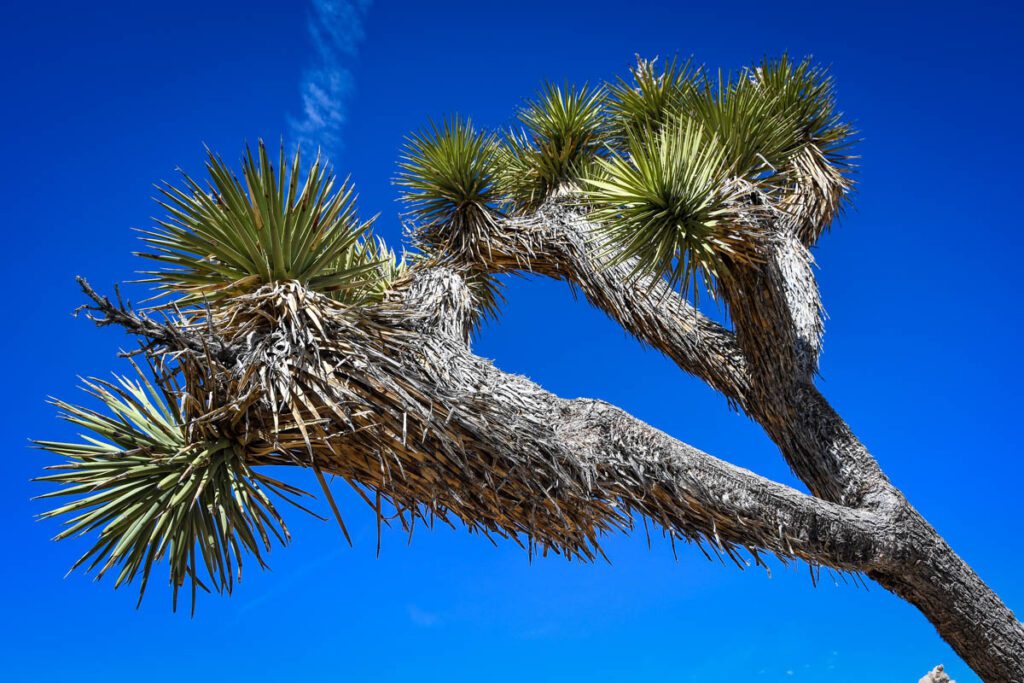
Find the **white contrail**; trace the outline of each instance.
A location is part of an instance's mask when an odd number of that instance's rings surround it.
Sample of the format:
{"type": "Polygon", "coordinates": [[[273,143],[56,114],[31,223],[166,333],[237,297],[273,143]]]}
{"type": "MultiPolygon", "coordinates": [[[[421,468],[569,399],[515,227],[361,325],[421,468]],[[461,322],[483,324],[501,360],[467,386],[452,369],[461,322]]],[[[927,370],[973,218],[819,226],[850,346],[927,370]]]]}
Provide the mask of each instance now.
{"type": "Polygon", "coordinates": [[[353,87],[351,63],[364,36],[363,20],[372,0],[312,0],[312,10],[308,23],[308,30],[315,52],[315,62],[304,71],[301,85],[302,115],[288,118],[292,142],[308,152],[320,148],[329,153],[337,153],[341,145],[341,130],[346,118],[347,102],[353,87]]]}

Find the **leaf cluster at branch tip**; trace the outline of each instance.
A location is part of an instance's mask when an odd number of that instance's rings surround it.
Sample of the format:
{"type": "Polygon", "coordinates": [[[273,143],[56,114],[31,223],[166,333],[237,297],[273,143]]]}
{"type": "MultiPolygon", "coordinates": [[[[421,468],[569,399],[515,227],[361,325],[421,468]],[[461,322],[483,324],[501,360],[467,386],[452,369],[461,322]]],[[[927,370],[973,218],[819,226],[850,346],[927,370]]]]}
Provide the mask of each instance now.
{"type": "Polygon", "coordinates": [[[393,254],[371,236],[372,221],[360,222],[356,212],[354,187],[346,180],[336,188],[336,179],[318,154],[302,181],[301,155],[297,150],[289,165],[282,146],[276,171],[262,140],[255,155],[249,148],[243,159],[241,180],[233,174],[222,159],[210,153],[207,161],[210,183],[207,188],[183,173],[184,188],[163,185],[158,202],[169,215],[157,221],[157,228],[143,232],[143,240],[151,250],[139,255],[163,263],[167,267],[147,272],[160,291],[182,295],[185,303],[207,302],[248,293],[266,284],[292,280],[351,304],[376,297],[397,269],[393,254]]]}
{"type": "Polygon", "coordinates": [[[534,208],[551,196],[570,192],[577,188],[576,182],[586,173],[589,166],[604,150],[608,140],[609,126],[605,104],[606,95],[603,87],[593,88],[568,85],[561,87],[547,83],[534,100],[530,100],[519,112],[518,118],[524,129],[518,132],[509,131],[499,152],[497,184],[500,191],[514,207],[523,210],[534,208]]]}
{"type": "Polygon", "coordinates": [[[398,181],[420,227],[416,241],[429,253],[470,254],[476,262],[486,261],[499,211],[526,213],[556,197],[582,203],[616,261],[635,258],[636,273],[666,277],[687,291],[698,282],[715,292],[717,279],[728,274],[729,264],[758,259],[763,212],[752,205],[771,208],[779,224],[787,224],[809,246],[840,213],[852,186],[850,147],[852,130],[836,110],[832,78],[808,59],[796,63],[785,56],[775,60],[767,59],[736,74],[712,76],[691,61],[638,59],[629,76],[598,88],[547,85],[517,113],[522,130],[508,132],[501,141],[456,118],[409,138],[398,181]]]}
{"type": "Polygon", "coordinates": [[[270,550],[272,537],[284,545],[290,540],[287,528],[268,493],[293,503],[291,495],[305,495],[302,491],[254,470],[234,437],[192,429],[183,418],[177,390],[168,378],[153,385],[140,370],[138,381],[118,376],[115,381],[87,380],[86,391],[104,405],[110,415],[61,401],[54,401],[65,420],[94,434],[82,443],[36,441],[38,447],[66,458],[65,463],[47,468],[57,472],[37,479],[64,485],[38,498],[75,497],[73,501],[41,514],[41,518],[65,517],[64,527],[55,540],[98,531],[94,545],[71,567],[85,566],[99,578],[112,569],[118,571],[115,588],[140,578],[139,603],[145,593],[154,564],[167,559],[175,608],[180,587],[190,581],[193,612],[197,589],[231,593],[234,583],[241,580],[244,555],[252,555],[260,567],[265,567],[263,552],[270,550]]]}
{"type": "Polygon", "coordinates": [[[402,188],[401,198],[409,207],[411,216],[423,228],[415,233],[426,248],[442,248],[459,251],[471,251],[486,241],[488,228],[493,224],[498,197],[493,188],[495,169],[496,137],[492,134],[476,130],[470,120],[453,116],[408,137],[399,166],[400,172],[395,184],[402,188]]]}

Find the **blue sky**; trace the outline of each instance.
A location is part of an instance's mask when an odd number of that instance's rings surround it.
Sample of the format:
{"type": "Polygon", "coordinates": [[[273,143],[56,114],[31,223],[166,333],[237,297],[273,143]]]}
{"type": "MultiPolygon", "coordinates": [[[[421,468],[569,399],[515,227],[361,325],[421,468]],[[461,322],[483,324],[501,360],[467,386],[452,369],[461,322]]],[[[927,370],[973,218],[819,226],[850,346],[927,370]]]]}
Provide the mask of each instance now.
{"type": "MultiPolygon", "coordinates": [[[[552,558],[530,562],[518,547],[444,529],[418,533],[409,546],[400,532],[387,533],[377,560],[372,515],[347,493],[340,498],[356,543],[346,547],[336,527],[291,514],[294,545],[271,553],[272,572],[248,575],[233,597],[202,599],[196,618],[170,613],[168,592],[155,588],[136,612],[133,593],[78,575],[61,578],[84,544],[49,542],[57,525],[34,521],[42,485],[28,482],[50,459],[26,448],[27,437],[71,437],[44,401],[49,394],[75,398],[76,377],[124,368],[114,357],[123,337],[69,316],[81,300],[72,277],[81,273],[104,290],[139,269],[131,228],[149,225],[153,182],[172,178],[177,166],[200,172],[204,143],[231,159],[256,138],[321,141],[358,186],[363,214],[380,213],[379,231],[395,244],[401,238],[392,176],[404,135],[432,118],[457,111],[486,126],[503,126],[543,80],[599,81],[622,73],[635,55],[690,55],[714,68],[732,69],[785,50],[833,65],[841,103],[864,136],[856,207],[817,247],[820,280],[829,314],[821,386],[910,499],[1018,613],[1024,612],[1022,465],[1019,392],[1022,385],[1019,181],[1021,84],[1018,49],[1022,14],[1009,3],[659,3],[653,2],[373,3],[180,0],[174,3],[8,3],[0,23],[5,163],[0,168],[9,309],[3,344],[6,475],[0,482],[0,511],[8,538],[0,573],[0,654],[6,681],[179,680],[258,680],[584,681],[913,681],[941,661],[960,682],[977,680],[914,609],[881,590],[825,580],[813,588],[806,567],[743,572],[708,562],[696,549],[682,548],[677,563],[664,543],[648,549],[642,535],[606,539],[611,564],[582,565],[552,558]]],[[[791,484],[794,478],[758,427],[728,411],[724,401],[550,281],[510,281],[503,315],[477,340],[476,351],[562,395],[601,397],[710,452],[791,484]]]]}

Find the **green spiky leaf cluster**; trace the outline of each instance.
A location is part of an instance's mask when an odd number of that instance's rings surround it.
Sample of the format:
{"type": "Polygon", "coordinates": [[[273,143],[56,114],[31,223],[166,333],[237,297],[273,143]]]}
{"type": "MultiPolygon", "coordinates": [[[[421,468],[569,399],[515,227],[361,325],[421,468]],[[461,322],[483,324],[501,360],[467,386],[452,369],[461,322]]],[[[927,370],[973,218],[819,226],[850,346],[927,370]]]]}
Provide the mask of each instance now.
{"type": "Polygon", "coordinates": [[[648,60],[637,57],[637,64],[630,68],[631,80],[620,78],[608,86],[609,96],[608,109],[612,124],[614,139],[621,144],[628,144],[630,137],[640,135],[646,131],[657,132],[676,117],[700,82],[701,74],[700,70],[692,68],[690,60],[682,61],[675,57],[659,68],[656,59],[648,60]]]}
{"type": "Polygon", "coordinates": [[[395,282],[402,278],[409,269],[405,254],[400,255],[380,237],[368,235],[356,243],[354,248],[341,256],[336,265],[339,269],[354,272],[368,265],[372,266],[369,277],[366,277],[358,288],[345,288],[332,293],[333,298],[349,304],[357,304],[381,301],[394,286],[395,282]]]}
{"type": "Polygon", "coordinates": [[[765,59],[760,66],[750,72],[748,80],[770,103],[780,117],[791,119],[797,137],[802,144],[816,146],[833,164],[844,170],[849,170],[851,160],[848,154],[854,132],[852,126],[842,119],[842,114],[836,109],[834,83],[828,71],[817,66],[809,58],[795,63],[786,55],[776,60],[765,59]]]}
{"type": "Polygon", "coordinates": [[[244,557],[250,556],[264,568],[263,553],[271,549],[271,537],[286,545],[289,533],[269,494],[287,499],[304,492],[252,470],[238,441],[222,435],[191,433],[167,384],[154,385],[140,372],[138,381],[119,376],[115,382],[96,380],[86,382],[86,391],[105,405],[108,414],[61,401],[54,401],[65,420],[88,431],[81,443],[35,442],[41,448],[67,459],[65,463],[47,468],[57,472],[38,479],[64,486],[39,498],[72,497],[72,501],[42,514],[43,518],[63,517],[65,528],[54,540],[97,532],[95,543],[71,568],[85,566],[99,577],[116,570],[115,588],[138,579],[140,603],[155,565],[167,560],[175,609],[180,588],[190,582],[193,611],[197,589],[230,593],[236,580],[241,580],[244,557]]]}
{"type": "Polygon", "coordinates": [[[850,177],[853,167],[850,151],[854,140],[854,130],[836,108],[833,78],[826,70],[814,65],[808,58],[796,64],[784,56],[777,60],[764,60],[760,67],[752,71],[750,81],[773,105],[779,117],[787,119],[797,142],[793,153],[785,161],[776,180],[776,185],[783,195],[786,210],[793,215],[797,230],[804,242],[811,245],[843,210],[846,197],[853,184],[850,177]]]}
{"type": "Polygon", "coordinates": [[[761,233],[759,204],[770,203],[809,245],[838,213],[850,186],[848,148],[851,129],[836,114],[831,79],[807,60],[796,65],[784,58],[766,62],[733,78],[704,79],[697,84],[688,71],[671,65],[657,78],[648,62],[634,70],[635,86],[613,86],[613,106],[626,132],[626,148],[619,154],[598,164],[600,172],[587,180],[587,199],[594,205],[600,233],[619,260],[636,259],[637,272],[663,275],[685,290],[698,280],[714,293],[717,278],[728,275],[729,263],[758,260],[761,233]],[[736,192],[743,184],[760,198],[740,211],[743,202],[736,192]]]}
{"type": "Polygon", "coordinates": [[[737,198],[728,188],[728,165],[726,148],[693,119],[679,119],[658,133],[637,132],[629,136],[628,152],[599,160],[601,172],[588,181],[591,188],[587,194],[593,206],[591,217],[601,225],[603,236],[613,248],[613,263],[633,261],[633,276],[650,273],[667,273],[670,283],[686,292],[699,283],[713,291],[714,280],[727,270],[725,255],[742,260],[754,255],[758,239],[756,231],[750,228],[736,208],[737,198]]]}
{"type": "Polygon", "coordinates": [[[368,257],[376,250],[370,232],[372,221],[363,222],[356,216],[354,187],[346,181],[336,188],[336,179],[318,156],[302,180],[300,153],[296,152],[289,166],[282,146],[277,171],[262,141],[255,155],[248,149],[242,163],[242,179],[237,178],[220,158],[210,154],[207,165],[211,183],[205,188],[186,174],[182,190],[170,185],[162,186],[160,204],[169,212],[156,229],[144,232],[144,241],[152,251],[140,255],[166,264],[164,269],[148,272],[162,291],[184,295],[184,302],[214,301],[254,290],[264,284],[295,279],[313,290],[331,294],[346,301],[361,302],[367,295],[380,290],[380,279],[387,271],[382,262],[368,257]]]}
{"type": "Polygon", "coordinates": [[[679,285],[701,281],[710,287],[738,259],[756,260],[760,229],[750,217],[764,218],[764,212],[737,210],[736,188],[744,181],[759,205],[770,204],[808,245],[840,214],[851,185],[849,148],[852,130],[836,110],[834,88],[828,73],[808,60],[795,62],[784,56],[731,75],[713,77],[679,58],[664,62],[639,59],[627,78],[597,89],[548,85],[518,113],[524,130],[507,134],[502,145],[456,118],[410,139],[399,180],[418,220],[431,226],[432,240],[420,240],[428,252],[478,254],[489,248],[496,204],[527,213],[552,196],[567,195],[591,203],[610,251],[626,255],[679,285]],[[704,181],[717,178],[719,190],[711,193],[704,181]],[[685,163],[681,168],[667,168],[669,163],[685,163]]]}
{"type": "Polygon", "coordinates": [[[492,225],[496,212],[497,197],[494,190],[496,140],[493,134],[477,131],[470,120],[464,120],[456,116],[445,120],[409,137],[405,146],[396,183],[403,189],[402,198],[421,227],[419,235],[429,237],[428,242],[442,242],[431,246],[460,247],[479,246],[485,238],[485,230],[492,225]]]}
{"type": "Polygon", "coordinates": [[[742,76],[733,81],[706,82],[701,89],[689,97],[681,116],[696,121],[723,146],[726,155],[723,161],[732,175],[758,181],[784,167],[791,155],[796,152],[800,144],[793,117],[788,117],[779,112],[772,98],[765,97],[748,78],[742,76]]]}
{"type": "Polygon", "coordinates": [[[726,147],[736,175],[763,180],[767,177],[782,179],[791,168],[793,159],[808,146],[816,147],[844,172],[849,172],[849,159],[844,152],[849,146],[852,131],[835,110],[833,84],[826,72],[807,60],[794,65],[786,56],[776,60],[768,60],[731,78],[706,79],[703,85],[686,97],[680,112],[699,121],[719,138],[726,147]]]}
{"type": "Polygon", "coordinates": [[[549,197],[572,187],[587,171],[592,162],[604,151],[609,131],[605,107],[605,92],[603,88],[567,86],[561,87],[547,83],[534,100],[520,110],[518,117],[525,130],[508,134],[499,156],[498,186],[503,195],[519,209],[533,208],[549,197]]]}

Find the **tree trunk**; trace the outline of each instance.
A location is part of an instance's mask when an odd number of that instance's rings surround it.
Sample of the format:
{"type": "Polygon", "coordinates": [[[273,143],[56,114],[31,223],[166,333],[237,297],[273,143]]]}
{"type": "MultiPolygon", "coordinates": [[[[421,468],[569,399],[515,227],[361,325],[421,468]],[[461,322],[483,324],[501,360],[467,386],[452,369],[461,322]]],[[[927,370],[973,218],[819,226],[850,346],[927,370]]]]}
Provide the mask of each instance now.
{"type": "Polygon", "coordinates": [[[1024,683],[1024,627],[988,586],[952,550],[891,483],[871,455],[813,384],[821,332],[820,306],[808,251],[798,240],[782,234],[769,263],[730,285],[738,289],[727,296],[736,332],[732,332],[703,316],[656,277],[630,277],[631,263],[613,264],[594,247],[592,226],[581,210],[566,202],[550,202],[530,215],[504,219],[490,241],[494,248],[477,267],[490,272],[528,271],[564,280],[641,341],[661,351],[681,368],[705,381],[765,428],[795,473],[818,499],[874,514],[896,539],[895,563],[865,572],[883,587],[915,605],[965,661],[986,681],[1024,683]]]}
{"type": "Polygon", "coordinates": [[[984,681],[1018,683],[1024,680],[1024,627],[1000,599],[918,514],[910,509],[911,518],[902,526],[911,530],[905,534],[915,538],[917,560],[904,563],[894,571],[869,571],[867,575],[883,587],[914,605],[926,616],[942,637],[984,681]]]}
{"type": "MultiPolygon", "coordinates": [[[[386,305],[361,322],[312,313],[324,343],[316,352],[342,393],[310,408],[324,434],[314,465],[378,492],[377,515],[381,493],[414,521],[455,515],[473,531],[526,540],[530,549],[590,558],[600,554],[600,534],[631,526],[636,513],[662,527],[671,540],[690,540],[741,563],[744,548],[758,564],[761,552],[866,575],[919,608],[963,659],[987,682],[1024,683],[1024,626],[904,499],[861,443],[812,384],[820,336],[819,307],[803,245],[780,240],[777,261],[735,283],[734,333],[699,314],[657,278],[637,282],[623,275],[630,265],[610,266],[592,251],[585,217],[574,209],[550,203],[532,216],[500,220],[485,263],[478,252],[451,267],[417,263],[386,305]],[[707,381],[764,428],[811,493],[802,493],[710,456],[647,425],[619,409],[597,401],[560,399],[524,378],[504,373],[469,351],[468,332],[479,309],[465,276],[476,277],[482,272],[532,271],[566,280],[638,338],[665,353],[683,369],[707,381]]],[[[110,303],[83,284],[104,324],[117,323],[186,359],[192,354],[223,369],[226,377],[242,377],[255,348],[270,348],[275,330],[247,331],[244,339],[226,339],[204,326],[181,329],[157,323],[110,303]]],[[[313,294],[295,290],[289,296],[317,305],[313,294]]],[[[297,324],[306,303],[295,307],[289,325],[297,324]]]]}

